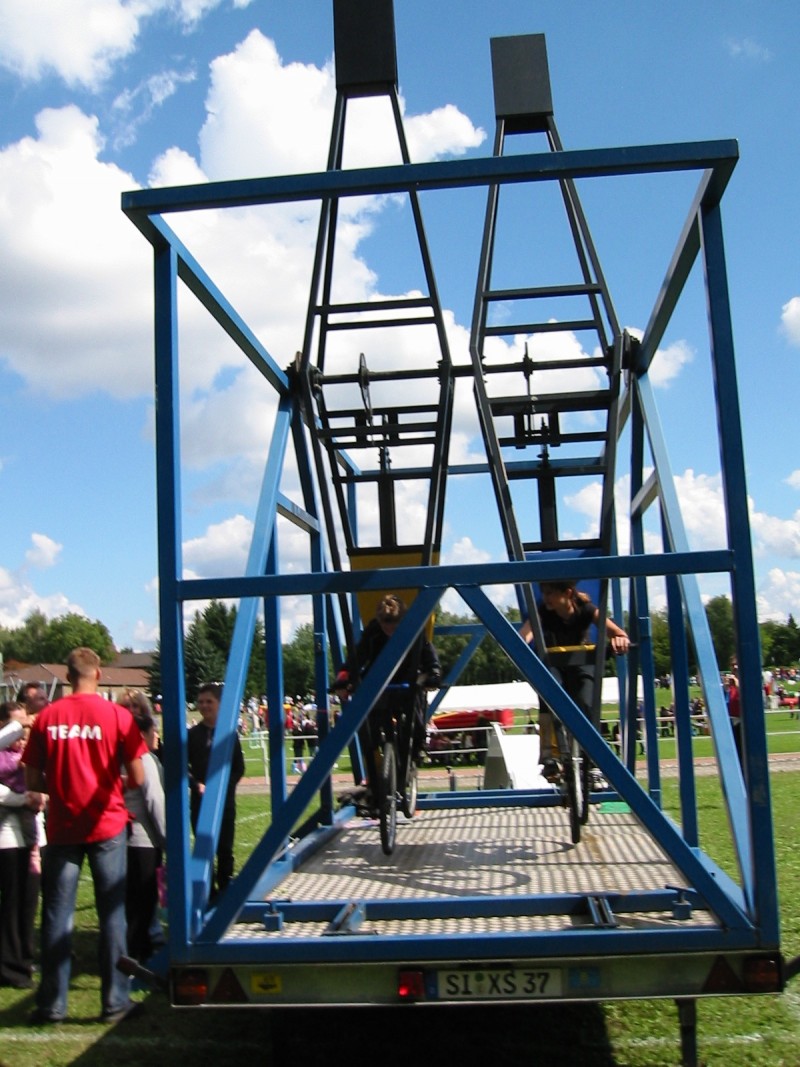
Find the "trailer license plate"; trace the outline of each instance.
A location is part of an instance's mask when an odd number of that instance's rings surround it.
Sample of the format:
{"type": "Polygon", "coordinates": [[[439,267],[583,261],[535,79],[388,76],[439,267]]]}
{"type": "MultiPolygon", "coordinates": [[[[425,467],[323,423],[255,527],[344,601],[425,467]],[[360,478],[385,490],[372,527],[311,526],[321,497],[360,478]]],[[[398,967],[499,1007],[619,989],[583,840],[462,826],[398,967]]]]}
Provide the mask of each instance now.
{"type": "Polygon", "coordinates": [[[560,996],[562,991],[562,975],[559,969],[516,968],[484,968],[480,969],[444,970],[438,972],[438,998],[444,1000],[542,998],[560,996]]]}

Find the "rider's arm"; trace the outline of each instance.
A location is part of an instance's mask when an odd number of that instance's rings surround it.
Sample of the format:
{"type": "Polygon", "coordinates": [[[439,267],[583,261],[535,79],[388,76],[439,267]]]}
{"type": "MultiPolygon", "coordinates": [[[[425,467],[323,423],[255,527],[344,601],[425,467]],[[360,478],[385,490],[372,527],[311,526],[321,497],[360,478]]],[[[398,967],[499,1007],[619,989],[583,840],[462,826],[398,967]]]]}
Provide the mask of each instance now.
{"type": "MultiPolygon", "coordinates": [[[[611,619],[607,617],[606,622],[606,633],[609,640],[610,647],[616,656],[626,653],[629,649],[630,645],[630,640],[626,632],[611,619]]],[[[599,614],[599,610],[594,617],[597,621],[599,614]]]]}
{"type": "Polygon", "coordinates": [[[431,687],[437,687],[441,682],[441,678],[442,674],[440,662],[435,648],[429,640],[425,639],[422,646],[420,661],[420,673],[422,676],[422,680],[421,684],[431,687]]]}

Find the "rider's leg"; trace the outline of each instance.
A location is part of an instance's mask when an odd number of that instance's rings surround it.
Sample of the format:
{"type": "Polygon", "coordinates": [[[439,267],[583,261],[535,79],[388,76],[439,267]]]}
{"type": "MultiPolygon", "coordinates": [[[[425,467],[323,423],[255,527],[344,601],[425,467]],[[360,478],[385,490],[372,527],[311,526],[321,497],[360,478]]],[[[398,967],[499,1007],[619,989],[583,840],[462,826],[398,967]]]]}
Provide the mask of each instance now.
{"type": "MultiPolygon", "coordinates": [[[[595,714],[594,707],[595,669],[593,665],[586,664],[566,670],[564,684],[568,693],[599,732],[600,728],[601,708],[599,703],[595,714]]],[[[593,791],[600,791],[608,788],[608,784],[601,771],[590,761],[590,780],[593,791]]]]}
{"type": "Polygon", "coordinates": [[[415,695],[411,714],[412,732],[412,758],[414,762],[418,762],[425,748],[426,738],[426,720],[427,698],[423,689],[415,695]]]}
{"type": "MultiPolygon", "coordinates": [[[[554,714],[549,706],[545,702],[540,700],[540,707],[538,720],[539,728],[539,742],[540,748],[539,761],[544,769],[544,777],[557,777],[559,770],[557,761],[558,753],[554,714]]],[[[551,672],[558,683],[563,684],[561,673],[557,668],[551,668],[551,672]]]]}

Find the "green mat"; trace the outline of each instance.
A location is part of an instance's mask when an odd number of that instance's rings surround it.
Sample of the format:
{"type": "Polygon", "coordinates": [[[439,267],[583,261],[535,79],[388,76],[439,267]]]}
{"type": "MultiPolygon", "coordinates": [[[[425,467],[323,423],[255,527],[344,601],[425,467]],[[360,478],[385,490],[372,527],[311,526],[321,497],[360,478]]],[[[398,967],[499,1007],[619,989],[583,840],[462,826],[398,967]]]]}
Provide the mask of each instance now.
{"type": "Polygon", "coordinates": [[[631,809],[629,805],[623,801],[609,801],[605,802],[602,802],[599,806],[600,813],[629,813],[631,809]]]}

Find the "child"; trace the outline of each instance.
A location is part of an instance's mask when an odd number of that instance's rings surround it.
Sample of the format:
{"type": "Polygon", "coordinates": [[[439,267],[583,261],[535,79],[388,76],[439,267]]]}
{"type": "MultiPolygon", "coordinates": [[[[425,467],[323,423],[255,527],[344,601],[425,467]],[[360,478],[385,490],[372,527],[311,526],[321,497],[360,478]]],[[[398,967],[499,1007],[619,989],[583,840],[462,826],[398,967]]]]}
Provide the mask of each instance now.
{"type": "Polygon", "coordinates": [[[27,790],[21,760],[26,738],[28,716],[23,706],[14,702],[0,704],[0,727],[18,721],[24,728],[20,738],[0,752],[0,984],[25,989],[32,987],[33,933],[36,905],[38,901],[39,877],[35,866],[39,863],[37,814],[44,806],[44,795],[27,790]]]}
{"type": "MultiPolygon", "coordinates": [[[[542,602],[537,605],[546,648],[586,645],[591,626],[599,621],[600,612],[585,593],[578,590],[574,579],[541,582],[542,602]]],[[[561,667],[551,665],[551,672],[567,693],[591,721],[594,694],[595,672],[592,662],[561,667]]],[[[552,710],[543,705],[544,722],[540,713],[540,724],[542,775],[549,780],[556,780],[561,772],[557,762],[553,757],[550,738],[552,710]]],[[[610,650],[617,655],[625,654],[630,646],[628,634],[608,617],[605,624],[610,650]]],[[[593,768],[591,775],[593,788],[601,789],[607,786],[598,770],[593,768]]],[[[526,619],[520,632],[529,644],[533,636],[530,622],[526,619]]]]}
{"type": "Polygon", "coordinates": [[[0,786],[6,787],[3,793],[7,801],[7,806],[16,808],[26,847],[32,847],[37,844],[38,838],[35,820],[35,812],[25,805],[25,801],[9,798],[8,793],[13,793],[24,797],[26,790],[24,770],[20,762],[25,744],[27,729],[27,715],[22,705],[15,702],[4,703],[0,716],[0,724],[17,720],[25,726],[25,733],[15,742],[0,752],[0,786]]]}

